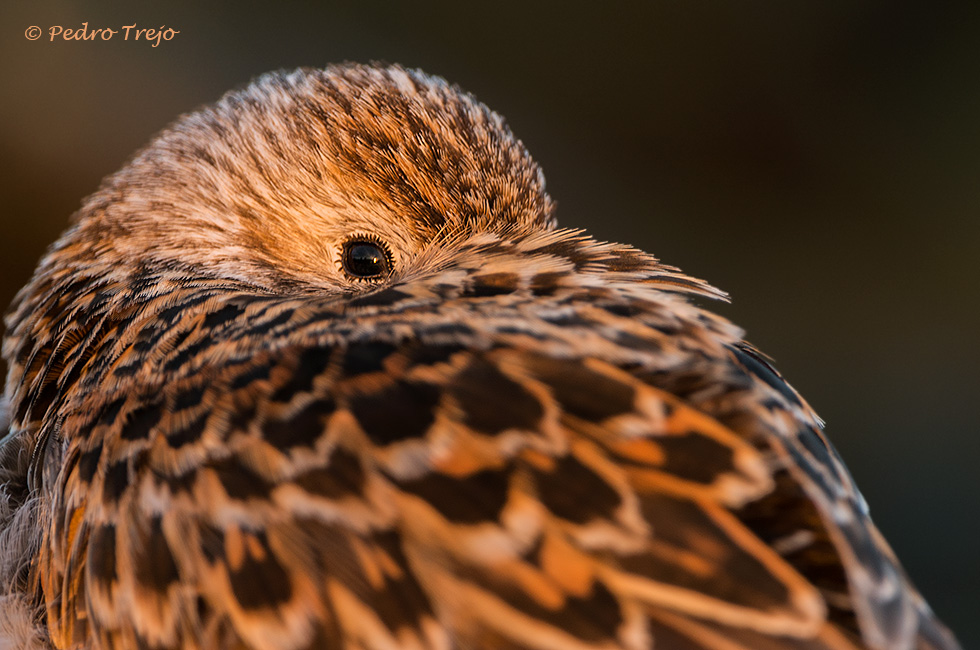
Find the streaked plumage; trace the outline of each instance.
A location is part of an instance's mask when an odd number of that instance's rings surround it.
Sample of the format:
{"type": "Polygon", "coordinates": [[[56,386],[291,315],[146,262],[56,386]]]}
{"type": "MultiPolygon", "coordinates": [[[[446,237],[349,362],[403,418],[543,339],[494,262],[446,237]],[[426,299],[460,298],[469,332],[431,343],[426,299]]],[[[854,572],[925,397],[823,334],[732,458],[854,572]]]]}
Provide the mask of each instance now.
{"type": "Polygon", "coordinates": [[[691,301],[724,294],[632,247],[597,242],[583,233],[557,229],[542,173],[496,114],[443,80],[400,68],[347,65],[267,76],[172,125],[89,199],[16,300],[7,319],[9,431],[3,443],[0,632],[11,646],[74,648],[255,649],[750,649],[957,648],[957,644],[916,592],[867,515],[865,504],[811,409],[731,324],[691,301]],[[344,250],[357,241],[383,256],[391,274],[365,279],[352,278],[344,250]]]}

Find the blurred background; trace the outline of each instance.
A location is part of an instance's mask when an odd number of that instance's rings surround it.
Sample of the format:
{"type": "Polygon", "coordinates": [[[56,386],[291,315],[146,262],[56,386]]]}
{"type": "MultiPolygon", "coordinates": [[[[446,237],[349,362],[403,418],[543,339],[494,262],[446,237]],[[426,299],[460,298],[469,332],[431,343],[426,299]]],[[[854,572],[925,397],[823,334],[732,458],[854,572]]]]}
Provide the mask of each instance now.
{"type": "Polygon", "coordinates": [[[828,422],[828,429],[871,505],[873,515],[923,593],[968,647],[980,647],[980,394],[980,3],[651,1],[628,3],[499,1],[492,3],[284,2],[274,9],[247,2],[147,3],[7,0],[0,9],[0,303],[6,306],[85,195],[171,119],[270,69],[344,61],[381,60],[419,67],[457,83],[503,114],[544,168],[562,225],[587,228],[600,238],[632,243],[730,292],[734,303],[717,309],[741,325],[828,422]],[[171,27],[180,33],[157,47],[143,41],[48,41],[49,27],[82,28],[171,27]],[[37,42],[24,37],[30,25],[46,32],[37,42]]]}

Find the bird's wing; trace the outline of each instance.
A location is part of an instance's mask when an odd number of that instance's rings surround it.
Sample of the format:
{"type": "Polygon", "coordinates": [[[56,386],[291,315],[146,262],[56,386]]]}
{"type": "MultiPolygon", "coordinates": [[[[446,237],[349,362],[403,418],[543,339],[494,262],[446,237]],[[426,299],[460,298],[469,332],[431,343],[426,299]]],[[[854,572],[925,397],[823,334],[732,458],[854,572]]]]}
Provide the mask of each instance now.
{"type": "Polygon", "coordinates": [[[771,431],[767,438],[794,487],[775,491],[764,499],[743,509],[739,515],[774,546],[781,546],[780,540],[770,537],[794,519],[786,513],[813,511],[821,518],[821,526],[810,525],[810,531],[819,533],[820,542],[782,553],[820,587],[834,619],[853,627],[846,619],[854,618],[869,648],[916,648],[921,649],[960,648],[952,634],[940,623],[909,580],[887,542],[870,519],[868,507],[840,456],[823,432],[820,418],[799,417],[800,412],[813,412],[759,351],[746,343],[730,346],[734,372],[751,378],[757,397],[737,407],[729,405],[714,411],[724,421],[741,421],[748,410],[758,416],[745,430],[771,431]],[[778,500],[795,492],[802,494],[810,503],[793,506],[778,500]],[[754,518],[766,509],[767,501],[775,516],[769,521],[754,518]]]}
{"type": "MultiPolygon", "coordinates": [[[[60,648],[98,637],[106,648],[493,648],[840,649],[862,647],[854,621],[855,597],[868,608],[909,599],[848,588],[856,568],[872,563],[897,571],[856,502],[834,497],[851,486],[814,426],[750,351],[738,345],[717,356],[673,351],[670,372],[650,371],[529,342],[527,329],[474,343],[466,326],[444,321],[404,333],[401,321],[364,328],[348,316],[349,332],[280,336],[276,348],[262,343],[291,322],[325,318],[302,307],[199,300],[169,323],[158,316],[131,335],[117,338],[97,391],[82,391],[51,436],[63,442],[52,482],[51,521],[37,563],[54,639],[60,648]],[[221,328],[245,321],[247,329],[224,336],[221,328]],[[779,434],[790,421],[794,435],[779,434]]],[[[909,634],[904,609],[899,619],[871,612],[887,634],[909,634]]],[[[572,327],[584,312],[554,326],[572,327]]]]}

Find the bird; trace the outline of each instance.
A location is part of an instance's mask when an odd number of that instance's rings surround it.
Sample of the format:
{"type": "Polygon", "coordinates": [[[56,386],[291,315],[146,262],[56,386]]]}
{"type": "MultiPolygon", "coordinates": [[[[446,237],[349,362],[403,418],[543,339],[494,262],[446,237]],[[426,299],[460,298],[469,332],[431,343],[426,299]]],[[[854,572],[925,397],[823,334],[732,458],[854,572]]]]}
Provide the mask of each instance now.
{"type": "Polygon", "coordinates": [[[446,80],[397,65],[349,63],[269,73],[172,123],[86,199],[7,313],[3,356],[9,367],[0,422],[0,648],[99,650],[859,650],[951,650],[960,646],[916,590],[872,520],[867,505],[813,410],[736,325],[707,308],[728,295],[633,246],[599,241],[583,231],[561,228],[540,167],[498,114],[446,80]]]}

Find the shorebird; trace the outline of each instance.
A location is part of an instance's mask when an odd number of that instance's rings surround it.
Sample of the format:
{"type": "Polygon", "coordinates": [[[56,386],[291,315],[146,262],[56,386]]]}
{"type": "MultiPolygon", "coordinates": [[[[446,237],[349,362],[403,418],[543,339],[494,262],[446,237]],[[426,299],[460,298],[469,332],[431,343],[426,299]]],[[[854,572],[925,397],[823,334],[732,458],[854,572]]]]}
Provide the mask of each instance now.
{"type": "Polygon", "coordinates": [[[866,505],[813,410],[733,324],[700,306],[725,294],[640,250],[558,227],[541,171],[498,114],[443,80],[400,66],[347,65],[269,74],[172,124],[88,199],[11,306],[2,354],[9,365],[0,472],[0,648],[109,650],[493,649],[592,650],[954,649],[958,645],[915,590],[869,517],[866,505]]]}

